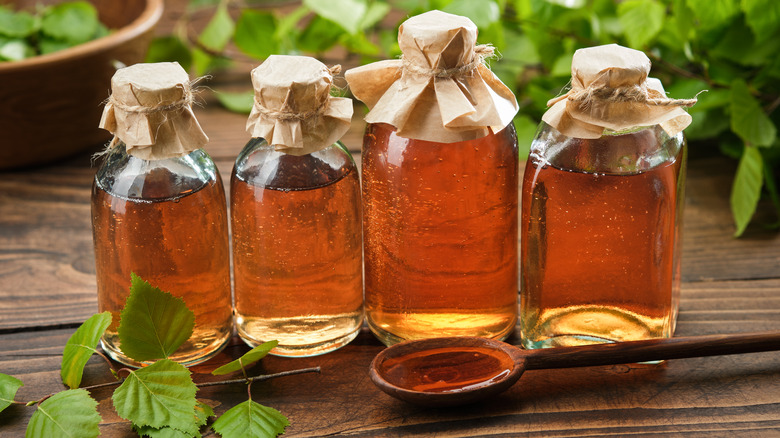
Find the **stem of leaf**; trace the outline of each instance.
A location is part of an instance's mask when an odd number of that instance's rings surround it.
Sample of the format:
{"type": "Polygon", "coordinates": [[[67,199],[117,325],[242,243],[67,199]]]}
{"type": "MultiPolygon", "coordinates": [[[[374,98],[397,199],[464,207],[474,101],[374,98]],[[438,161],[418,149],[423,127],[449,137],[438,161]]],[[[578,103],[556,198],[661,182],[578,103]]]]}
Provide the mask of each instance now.
{"type": "Polygon", "coordinates": [[[250,383],[256,381],[260,381],[269,380],[275,378],[307,373],[321,373],[321,367],[312,367],[308,368],[286,371],[272,374],[262,375],[240,379],[227,380],[221,381],[207,382],[196,384],[197,387],[202,387],[224,385],[238,383],[250,383]]]}
{"type": "Polygon", "coordinates": [[[766,107],[765,111],[767,115],[771,115],[772,112],[779,106],[780,106],[780,96],[778,96],[773,102],[766,107]]]}
{"type": "Polygon", "coordinates": [[[118,379],[120,380],[109,382],[84,387],[83,389],[90,390],[96,389],[104,387],[115,386],[119,385],[123,383],[125,379],[123,378],[118,379]]]}
{"type": "Polygon", "coordinates": [[[108,365],[109,369],[114,376],[117,380],[121,380],[116,371],[114,370],[113,365],[110,360],[107,356],[97,349],[96,350],[95,348],[94,353],[101,357],[106,363],[108,365]]]}

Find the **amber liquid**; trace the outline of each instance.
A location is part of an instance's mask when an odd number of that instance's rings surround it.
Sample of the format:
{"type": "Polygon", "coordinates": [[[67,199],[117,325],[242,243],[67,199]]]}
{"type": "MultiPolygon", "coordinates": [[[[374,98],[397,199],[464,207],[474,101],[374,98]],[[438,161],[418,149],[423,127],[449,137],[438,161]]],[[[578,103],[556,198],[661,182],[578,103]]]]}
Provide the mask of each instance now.
{"type": "Polygon", "coordinates": [[[533,348],[590,344],[597,342],[625,341],[672,336],[676,314],[676,295],[679,291],[679,245],[684,161],[682,148],[677,156],[649,170],[628,174],[604,174],[570,171],[557,168],[532,155],[526,166],[522,196],[522,279],[521,334],[524,347],[533,348]]]}
{"type": "Polygon", "coordinates": [[[503,351],[482,347],[444,347],[406,354],[385,360],[379,367],[378,372],[384,380],[404,389],[423,392],[456,392],[475,389],[487,386],[506,377],[514,367],[513,360],[503,351]]]}
{"type": "Polygon", "coordinates": [[[517,255],[518,162],[515,132],[512,125],[501,131],[476,140],[446,144],[407,139],[396,135],[390,125],[374,124],[368,127],[364,141],[363,166],[366,314],[369,327],[382,342],[389,345],[403,340],[445,336],[478,336],[503,339],[511,332],[516,321],[518,268],[517,255]]]}
{"type": "Polygon", "coordinates": [[[155,181],[153,177],[144,187],[143,199],[129,199],[111,195],[95,184],[92,204],[99,311],[112,311],[113,321],[102,339],[102,346],[111,357],[123,363],[135,366],[141,365],[122,353],[117,331],[120,320],[119,314],[129,294],[131,270],[156,287],[182,298],[195,315],[194,334],[170,358],[186,365],[202,362],[217,353],[226,343],[232,332],[232,321],[227,220],[224,189],[220,180],[212,181],[199,189],[171,198],[155,198],[155,188],[164,186],[168,180],[155,181]]]}
{"type": "MultiPolygon", "coordinates": [[[[282,187],[267,187],[251,184],[234,174],[231,183],[231,200],[237,329],[241,337],[253,347],[271,339],[280,341],[271,354],[286,356],[312,356],[332,351],[348,343],[358,334],[363,318],[362,250],[359,177],[353,165],[351,170],[333,180],[317,172],[323,183],[312,187],[290,189],[289,186],[301,185],[301,180],[282,182],[282,187]]],[[[307,157],[284,156],[282,160],[290,162],[312,159],[307,157]]],[[[316,178],[315,172],[307,170],[298,174],[316,178]]]]}

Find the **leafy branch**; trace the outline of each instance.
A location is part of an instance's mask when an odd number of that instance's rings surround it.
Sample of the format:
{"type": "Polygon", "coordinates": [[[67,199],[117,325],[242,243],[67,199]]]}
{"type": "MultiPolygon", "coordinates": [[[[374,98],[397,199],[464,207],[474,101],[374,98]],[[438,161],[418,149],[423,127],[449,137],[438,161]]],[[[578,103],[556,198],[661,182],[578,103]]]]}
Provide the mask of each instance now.
{"type": "Polygon", "coordinates": [[[274,341],[267,342],[249,351],[239,358],[213,371],[214,376],[241,371],[244,378],[194,384],[188,368],[168,358],[193,334],[194,316],[182,300],[156,288],[132,273],[130,295],[121,314],[119,333],[122,352],[132,359],[149,363],[141,369],[124,368],[114,371],[109,360],[97,350],[97,344],[112,321],[111,312],[104,312],[88,318],[67,341],[62,358],[61,375],[63,383],[71,389],[48,395],[40,399],[27,402],[16,401],[14,397],[24,382],[12,376],[0,374],[0,412],[12,404],[37,407],[27,426],[26,436],[31,438],[67,436],[94,437],[99,435],[100,416],[97,410],[97,403],[88,392],[102,387],[117,386],[112,395],[113,406],[120,417],[129,420],[138,434],[153,437],[199,437],[201,428],[215,415],[212,409],[195,398],[199,387],[245,383],[248,389],[248,400],[228,410],[213,423],[212,429],[223,437],[276,437],[290,424],[287,418],[276,410],[253,402],[251,394],[251,384],[256,381],[320,371],[318,367],[247,377],[246,369],[267,355],[278,343],[274,341]],[[117,380],[79,388],[86,363],[94,353],[103,357],[117,380]]]}

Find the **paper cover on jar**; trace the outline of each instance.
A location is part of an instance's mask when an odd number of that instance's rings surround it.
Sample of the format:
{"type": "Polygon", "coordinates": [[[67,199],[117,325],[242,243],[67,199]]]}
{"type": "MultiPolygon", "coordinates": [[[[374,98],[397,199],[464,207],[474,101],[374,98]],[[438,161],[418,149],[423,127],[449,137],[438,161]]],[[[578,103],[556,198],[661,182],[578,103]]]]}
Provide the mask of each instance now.
{"type": "Polygon", "coordinates": [[[670,136],[676,135],[691,123],[691,116],[681,108],[696,104],[696,99],[670,99],[666,95],[660,81],[648,77],[651,65],[649,58],[642,52],[613,44],[577,50],[573,56],[571,88],[567,93],[547,102],[550,107],[541,119],[568,137],[594,139],[601,137],[605,129],[620,131],[642,126],[660,125],[670,136]]]}
{"type": "Polygon", "coordinates": [[[407,138],[448,143],[475,139],[488,135],[490,131],[497,132],[510,124],[519,107],[512,92],[484,64],[484,58],[492,56],[493,48],[488,46],[476,46],[477,26],[467,18],[434,10],[408,19],[399,28],[398,42],[403,54],[402,59],[383,61],[348,70],[345,76],[353,94],[371,108],[365,120],[370,123],[387,123],[394,126],[398,134],[407,138]]]}
{"type": "Polygon", "coordinates": [[[294,155],[305,155],[332,145],[344,135],[350,126],[353,108],[351,99],[330,96],[333,74],[340,72],[340,65],[330,69],[314,58],[299,56],[272,55],[262,64],[254,69],[251,75],[255,93],[255,102],[247,122],[246,129],[254,137],[259,137],[264,139],[277,150],[294,155]]]}
{"type": "Polygon", "coordinates": [[[99,126],[113,133],[115,137],[112,143],[119,139],[126,145],[128,154],[147,160],[157,160],[181,156],[201,148],[208,143],[208,138],[201,128],[191,109],[193,98],[189,77],[184,69],[177,63],[165,63],[139,64],[117,70],[112,79],[112,94],[105,107],[99,126]]]}

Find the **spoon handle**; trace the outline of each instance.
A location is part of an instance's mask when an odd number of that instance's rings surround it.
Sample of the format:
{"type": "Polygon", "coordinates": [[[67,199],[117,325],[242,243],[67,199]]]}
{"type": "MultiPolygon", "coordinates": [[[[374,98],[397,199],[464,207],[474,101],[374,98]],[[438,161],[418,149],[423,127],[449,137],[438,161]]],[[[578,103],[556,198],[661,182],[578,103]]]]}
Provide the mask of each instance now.
{"type": "Polygon", "coordinates": [[[780,332],[758,332],[742,334],[727,334],[687,337],[667,338],[590,345],[574,347],[562,347],[523,351],[526,362],[526,369],[545,369],[579,367],[642,362],[671,359],[748,353],[780,350],[780,332]]]}

